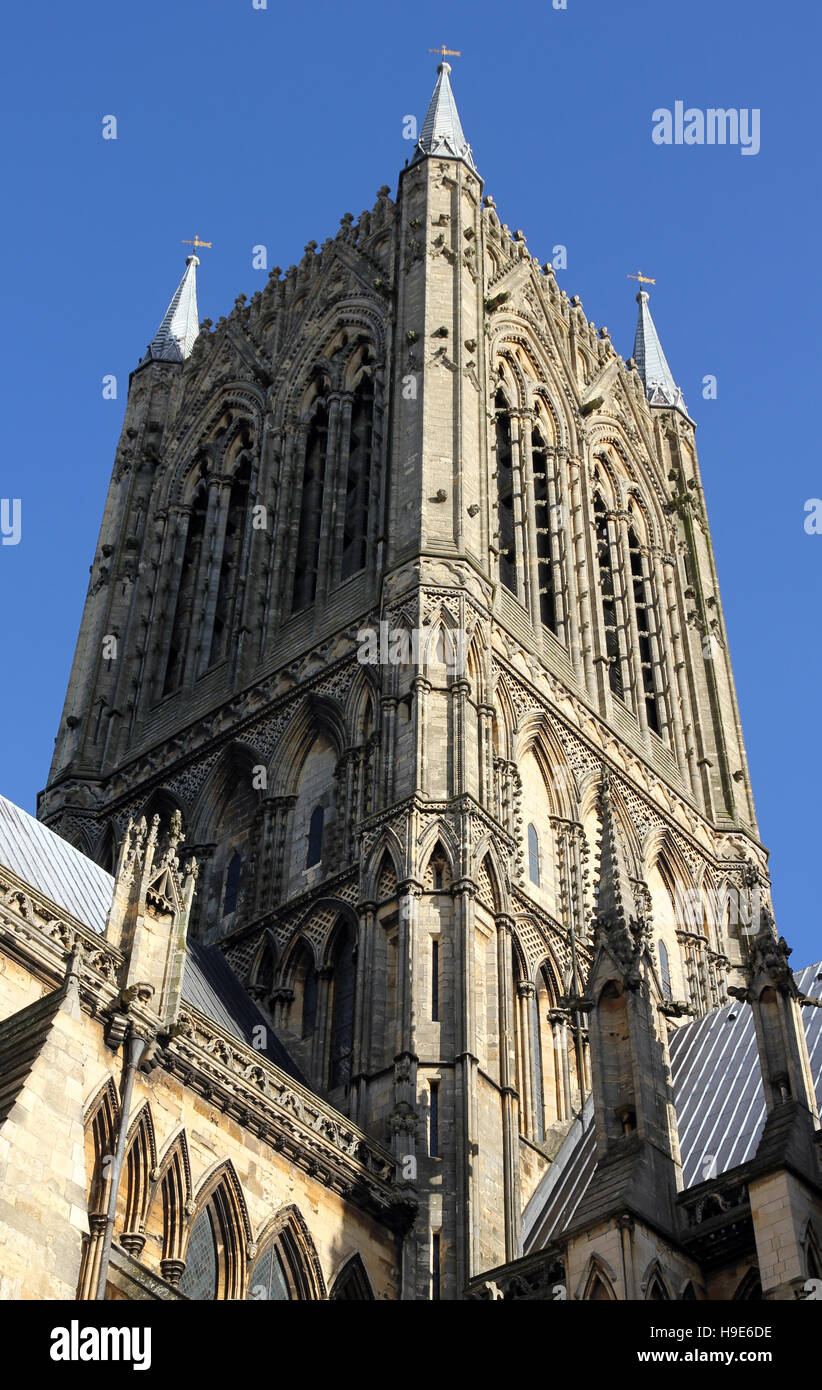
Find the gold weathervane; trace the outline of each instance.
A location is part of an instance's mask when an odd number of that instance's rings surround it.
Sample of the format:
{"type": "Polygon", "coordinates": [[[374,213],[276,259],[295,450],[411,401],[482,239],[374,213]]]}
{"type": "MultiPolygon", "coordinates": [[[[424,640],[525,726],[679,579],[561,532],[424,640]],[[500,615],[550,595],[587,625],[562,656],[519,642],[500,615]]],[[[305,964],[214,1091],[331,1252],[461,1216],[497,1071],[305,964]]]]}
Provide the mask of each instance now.
{"type": "Polygon", "coordinates": [[[191,245],[193,249],[193,254],[196,255],[198,247],[204,247],[212,249],[214,243],[202,240],[201,240],[196,233],[194,239],[181,239],[183,244],[191,245]]]}
{"type": "Polygon", "coordinates": [[[429,49],[429,52],[439,54],[443,62],[447,56],[461,56],[461,52],[457,50],[449,50],[444,44],[438,48],[433,48],[429,49]]]}
{"type": "Polygon", "coordinates": [[[628,274],[627,278],[632,278],[640,282],[640,290],[643,284],[656,284],[656,280],[650,277],[646,277],[640,270],[635,274],[628,274]]]}

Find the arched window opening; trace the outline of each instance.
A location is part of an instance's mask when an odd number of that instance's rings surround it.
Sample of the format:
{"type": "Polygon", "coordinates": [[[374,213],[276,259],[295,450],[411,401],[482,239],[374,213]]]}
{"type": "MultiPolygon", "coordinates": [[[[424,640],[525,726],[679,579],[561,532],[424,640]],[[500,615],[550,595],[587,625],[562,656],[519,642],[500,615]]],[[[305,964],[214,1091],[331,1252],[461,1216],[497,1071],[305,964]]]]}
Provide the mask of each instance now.
{"type": "Polygon", "coordinates": [[[300,518],[294,568],[293,597],[293,611],[298,611],[312,604],[316,595],[323,507],[326,477],[328,430],[328,409],[325,400],[320,397],[306,437],[300,508],[300,518]]]}
{"type": "Polygon", "coordinates": [[[669,1301],[669,1295],[659,1276],[655,1274],[652,1279],[646,1295],[648,1301],[669,1301]]]}
{"type": "Polygon", "coordinates": [[[645,571],[645,561],[634,528],[630,527],[628,531],[629,555],[639,647],[638,654],[648,726],[657,734],[661,733],[651,642],[651,618],[648,597],[648,581],[645,571]]]}
{"type": "Polygon", "coordinates": [[[184,677],[188,640],[194,624],[194,607],[197,596],[197,585],[208,504],[207,483],[201,479],[196,488],[192,500],[182,564],[179,576],[172,629],[162,693],[164,697],[180,688],[184,677]]]}
{"type": "Polygon", "coordinates": [[[215,1220],[209,1203],[198,1217],[191,1232],[186,1253],[185,1268],[179,1283],[180,1292],[192,1300],[212,1301],[217,1299],[218,1283],[218,1259],[215,1220]]]}
{"type": "Polygon", "coordinates": [[[590,1286],[588,1296],[588,1301],[613,1301],[613,1297],[602,1278],[597,1274],[594,1278],[590,1286]]]}
{"type": "Polygon", "coordinates": [[[355,1254],[349,1260],[335,1281],[329,1296],[329,1300],[360,1301],[373,1301],[374,1295],[360,1256],[355,1254]]]}
{"type": "Polygon", "coordinates": [[[324,819],[325,814],[323,806],[317,806],[313,811],[310,819],[306,860],[306,868],[310,868],[322,861],[324,819]]]}
{"type": "Polygon", "coordinates": [[[540,886],[540,851],[538,834],[534,825],[529,823],[527,834],[528,843],[529,875],[530,879],[536,886],[540,886]]]}
{"type": "Polygon", "coordinates": [[[238,899],[240,881],[242,870],[242,858],[236,850],[230,860],[226,870],[222,916],[225,917],[231,914],[236,910],[238,899]]]}
{"type": "Polygon", "coordinates": [[[516,543],[515,535],[513,462],[511,436],[511,423],[508,404],[501,390],[495,397],[496,417],[496,468],[499,538],[499,573],[502,584],[514,595],[518,595],[516,543]]]}
{"type": "Polygon", "coordinates": [[[232,637],[236,637],[239,626],[239,604],[244,551],[249,508],[250,460],[244,456],[237,468],[231,488],[224,540],[216,607],[210,642],[208,665],[216,663],[228,654],[232,637]]]}
{"type": "Polygon", "coordinates": [[[355,391],[352,412],[346,486],[341,573],[343,581],[366,566],[374,406],[373,384],[369,376],[364,376],[355,391]]]}
{"type": "Polygon", "coordinates": [[[269,1300],[284,1301],[291,1299],[288,1282],[282,1259],[276,1245],[271,1244],[252,1269],[249,1281],[248,1300],[265,1301],[269,1300]]]}
{"type": "Polygon", "coordinates": [[[670,967],[668,952],[664,942],[660,940],[658,944],[660,966],[661,984],[664,998],[669,1001],[672,1000],[672,991],[670,967]]]}
{"type": "Polygon", "coordinates": [[[556,634],[557,629],[553,561],[553,540],[551,503],[549,493],[548,466],[546,447],[539,429],[535,427],[531,436],[532,468],[533,479],[539,600],[539,614],[541,622],[556,634]]]}
{"type": "Polygon", "coordinates": [[[760,1276],[757,1267],[751,1267],[742,1280],[733,1296],[733,1301],[758,1301],[762,1299],[762,1289],[760,1276]]]}
{"type": "Polygon", "coordinates": [[[601,495],[597,493],[594,500],[594,512],[602,612],[605,635],[606,654],[609,660],[609,681],[612,692],[623,700],[624,694],[617,616],[617,604],[614,583],[615,562],[608,530],[607,512],[601,495]]]}
{"type": "Polygon", "coordinates": [[[349,923],[343,923],[339,929],[332,957],[333,971],[333,1001],[330,1058],[330,1085],[332,1089],[341,1086],[347,1087],[350,1081],[352,1059],[356,970],[354,933],[349,923]]]}

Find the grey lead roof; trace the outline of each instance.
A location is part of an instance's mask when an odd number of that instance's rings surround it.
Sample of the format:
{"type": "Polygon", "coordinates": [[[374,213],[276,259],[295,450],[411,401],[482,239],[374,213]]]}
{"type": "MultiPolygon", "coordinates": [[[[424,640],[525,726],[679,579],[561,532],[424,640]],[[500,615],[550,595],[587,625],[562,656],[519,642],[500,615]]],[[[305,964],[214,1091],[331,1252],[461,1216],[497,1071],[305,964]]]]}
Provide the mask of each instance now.
{"type": "Polygon", "coordinates": [[[451,157],[461,159],[476,171],[470,147],[464,135],[449,78],[451,67],[446,61],[437,66],[438,78],[417,143],[411,164],[427,156],[451,157]]]}
{"type": "MultiPolygon", "coordinates": [[[[735,1001],[673,1031],[670,1041],[671,1067],[685,1189],[719,1175],[753,1158],[764,1126],[765,1110],[752,1010],[735,1001]]],[[[567,1226],[589,1186],[596,1162],[593,1105],[590,1096],[525,1209],[522,1226],[522,1254],[545,1248],[567,1226]]],[[[822,1105],[822,1009],[804,1008],[803,1019],[817,1097],[822,1105]]],[[[822,999],[822,962],[794,973],[800,994],[822,999]]]]}
{"type": "Polygon", "coordinates": [[[100,934],[104,931],[113,892],[113,877],[63,839],[6,798],[0,796],[0,863],[10,870],[21,880],[39,892],[58,908],[70,914],[100,934]]]}
{"type": "Polygon", "coordinates": [[[182,362],[189,356],[199,332],[199,326],[196,287],[196,268],[200,261],[194,254],[186,258],[186,269],[161,323],[140,364],[155,360],[182,362]]]}
{"type": "Polygon", "coordinates": [[[649,307],[649,294],[641,290],[636,297],[639,307],[638,319],[633,354],[650,403],[654,405],[666,405],[687,412],[682,391],[676,384],[664,354],[661,344],[649,307]]]}
{"type": "MultiPolygon", "coordinates": [[[[114,887],[114,878],[75,847],[9,800],[0,795],[0,863],[54,905],[99,934],[104,933],[114,887]]],[[[269,1022],[249,997],[219,949],[189,941],[182,987],[183,999],[232,1036],[257,1049],[273,1063],[306,1085],[303,1077],[271,1029],[269,1022]],[[261,1027],[266,1031],[255,1036],[254,1029],[261,1027]],[[265,1039],[265,1046],[257,1045],[260,1038],[265,1039]]]]}
{"type": "Polygon", "coordinates": [[[277,1066],[305,1085],[309,1085],[275,1035],[269,1023],[245,991],[218,946],[207,947],[191,941],[188,945],[182,991],[184,1000],[247,1046],[252,1046],[277,1066]]]}

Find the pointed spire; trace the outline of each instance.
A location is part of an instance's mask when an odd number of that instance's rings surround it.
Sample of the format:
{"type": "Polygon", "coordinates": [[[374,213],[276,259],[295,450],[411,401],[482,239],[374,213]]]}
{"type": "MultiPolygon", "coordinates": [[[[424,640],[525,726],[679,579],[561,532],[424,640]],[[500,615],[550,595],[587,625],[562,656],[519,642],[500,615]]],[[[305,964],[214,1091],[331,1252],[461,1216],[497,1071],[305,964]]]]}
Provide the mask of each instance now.
{"type": "Polygon", "coordinates": [[[196,268],[200,263],[196,254],[186,258],[186,269],[161,323],[139,366],[151,360],[182,362],[189,356],[199,332],[199,326],[196,287],[196,268]]]}
{"type": "Polygon", "coordinates": [[[446,61],[437,66],[438,78],[411,162],[412,165],[427,156],[449,157],[463,160],[473,171],[477,172],[469,145],[464,135],[449,78],[451,67],[446,61]]]}
{"type": "Polygon", "coordinates": [[[687,414],[683,393],[675,383],[669,366],[665,357],[649,307],[649,294],[643,289],[635,296],[639,306],[638,320],[633,354],[650,404],[676,408],[687,414]]]}

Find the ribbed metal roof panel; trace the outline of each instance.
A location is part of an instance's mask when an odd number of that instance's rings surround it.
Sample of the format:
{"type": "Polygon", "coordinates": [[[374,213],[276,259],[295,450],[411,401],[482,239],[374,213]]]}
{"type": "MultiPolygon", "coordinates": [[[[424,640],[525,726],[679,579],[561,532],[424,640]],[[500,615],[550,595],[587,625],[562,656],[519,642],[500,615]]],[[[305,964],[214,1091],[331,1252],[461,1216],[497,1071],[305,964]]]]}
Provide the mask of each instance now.
{"type": "Polygon", "coordinates": [[[9,800],[0,795],[0,863],[58,907],[101,934],[104,930],[113,891],[113,877],[61,837],[9,800]]]}
{"type": "MultiPolygon", "coordinates": [[[[735,1002],[674,1030],[670,1040],[671,1069],[685,1189],[748,1161],[754,1156],[765,1122],[765,1107],[752,1010],[744,1004],[735,1002]]],[[[589,1185],[595,1165],[595,1135],[590,1097],[579,1121],[568,1133],[552,1164],[535,1191],[523,1214],[523,1254],[543,1248],[568,1224],[589,1185]]],[[[817,1098],[822,1106],[822,1009],[807,1006],[802,1013],[817,1098]]],[[[822,962],[794,973],[800,994],[822,999],[822,962]]]]}

